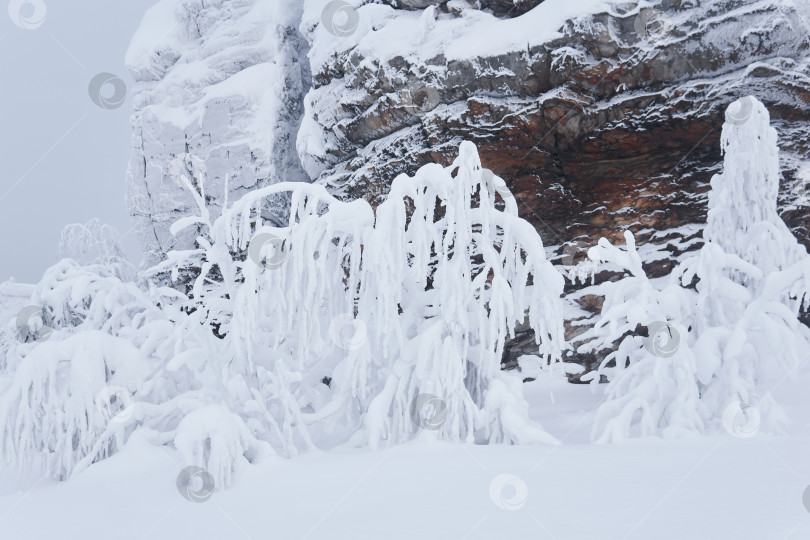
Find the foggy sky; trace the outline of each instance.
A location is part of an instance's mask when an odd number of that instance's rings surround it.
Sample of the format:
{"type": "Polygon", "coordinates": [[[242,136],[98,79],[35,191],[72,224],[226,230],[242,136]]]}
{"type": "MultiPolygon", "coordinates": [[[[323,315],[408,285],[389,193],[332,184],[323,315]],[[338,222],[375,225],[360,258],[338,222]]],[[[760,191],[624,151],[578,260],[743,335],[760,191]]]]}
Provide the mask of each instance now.
{"type": "Polygon", "coordinates": [[[68,223],[85,222],[96,216],[126,235],[125,244],[131,259],[137,264],[140,260],[140,250],[132,232],[125,204],[125,174],[130,150],[131,80],[122,62],[126,48],[144,13],[157,0],[127,0],[123,3],[104,0],[43,0],[47,10],[41,26],[31,29],[19,28],[8,12],[22,3],[23,15],[36,27],[35,4],[30,0],[2,0],[0,12],[0,232],[0,283],[13,276],[20,282],[37,282],[47,267],[55,262],[60,229],[68,223]],[[92,78],[100,72],[112,73],[124,80],[128,88],[125,104],[116,109],[103,109],[91,100],[87,89],[92,78]]]}

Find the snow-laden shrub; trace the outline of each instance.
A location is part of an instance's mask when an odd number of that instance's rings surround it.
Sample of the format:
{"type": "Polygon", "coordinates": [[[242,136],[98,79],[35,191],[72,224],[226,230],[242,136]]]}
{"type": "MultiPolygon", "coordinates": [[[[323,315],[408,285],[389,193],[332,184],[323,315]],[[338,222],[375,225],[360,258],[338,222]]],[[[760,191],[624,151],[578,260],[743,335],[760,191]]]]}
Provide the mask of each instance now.
{"type": "Polygon", "coordinates": [[[61,340],[44,342],[30,352],[16,371],[10,387],[0,397],[0,452],[6,462],[28,465],[40,454],[44,457],[49,473],[56,478],[65,479],[74,471],[110,455],[122,447],[127,433],[131,432],[132,398],[150,367],[139,351],[127,341],[99,331],[86,331],[61,340]]]}
{"type": "Polygon", "coordinates": [[[146,311],[159,312],[154,288],[145,290],[134,282],[121,280],[119,273],[121,266],[118,262],[81,264],[72,259],[62,259],[47,270],[22,309],[18,309],[12,318],[5,322],[6,343],[0,350],[8,371],[12,372],[25,356],[41,342],[65,337],[80,332],[90,330],[101,330],[112,335],[129,334],[137,318],[146,311]]]}
{"type": "MultiPolygon", "coordinates": [[[[375,332],[375,353],[385,359],[385,390],[372,401],[366,424],[373,443],[380,439],[406,440],[414,430],[411,405],[420,393],[438,396],[446,408],[446,421],[436,430],[442,438],[472,440],[477,428],[485,441],[550,440],[539,428],[515,429],[521,424],[508,417],[512,414],[527,419],[526,412],[510,400],[488,395],[493,392],[506,392],[507,385],[499,367],[505,341],[527,314],[537,341],[539,355],[549,362],[559,362],[563,342],[560,299],[564,280],[545,258],[542,241],[529,223],[517,217],[516,206],[502,180],[482,170],[474,145],[463,143],[459,157],[451,167],[425,166],[412,179],[402,175],[394,180],[388,200],[377,209],[377,223],[362,256],[370,277],[361,281],[363,290],[357,307],[366,320],[382,323],[375,332]],[[504,212],[495,209],[495,193],[506,195],[504,212]],[[407,216],[408,204],[412,204],[413,212],[407,216]]],[[[520,387],[509,386],[510,391],[520,392],[520,387]]]]}
{"type": "Polygon", "coordinates": [[[588,337],[593,339],[585,348],[604,347],[621,338],[617,351],[609,355],[595,374],[610,377],[606,400],[597,413],[594,436],[599,441],[618,440],[634,434],[676,435],[689,432],[701,432],[710,424],[734,431],[733,411],[753,407],[763,429],[778,429],[785,417],[769,393],[784,376],[793,375],[810,345],[810,332],[796,319],[801,307],[806,308],[810,281],[810,258],[779,217],[776,210],[778,186],[778,150],[775,130],[770,126],[767,109],[753,97],[745,97],[729,106],[722,136],[724,172],[712,178],[708,217],[702,250],[676,267],[664,288],[654,286],[642,271],[630,233],[626,234],[628,246],[625,252],[603,240],[588,252],[593,262],[610,261],[631,272],[632,276],[605,286],[606,299],[601,317],[588,337]],[[661,345],[655,341],[663,329],[673,342],[661,345]],[[646,339],[634,334],[638,326],[646,327],[651,334],[646,339]]]}
{"type": "Polygon", "coordinates": [[[256,439],[239,416],[220,405],[209,405],[188,413],[179,424],[173,442],[183,458],[187,463],[202,467],[211,474],[216,486],[226,487],[231,484],[233,474],[239,467],[255,461],[263,455],[272,453],[268,443],[256,439]]]}
{"type": "MultiPolygon", "coordinates": [[[[707,224],[703,234],[704,239],[720,247],[726,253],[733,254],[757,268],[765,275],[777,270],[783,270],[807,257],[806,249],[798,243],[777,212],[777,202],[779,187],[779,153],[776,129],[770,126],[769,111],[754,97],[748,96],[734,102],[728,108],[721,138],[721,148],[724,155],[723,172],[712,177],[707,224]]],[[[737,280],[744,284],[748,281],[741,276],[737,280]]]]}
{"type": "Polygon", "coordinates": [[[356,444],[399,443],[424,432],[446,440],[486,442],[556,442],[528,418],[528,405],[521,395],[521,385],[499,371],[506,339],[526,317],[537,335],[537,357],[546,365],[559,361],[564,345],[561,304],[563,279],[546,259],[543,245],[534,228],[517,216],[516,206],[503,180],[482,168],[474,145],[465,142],[452,166],[425,165],[411,178],[404,175],[394,180],[388,200],[374,210],[365,201],[341,202],[319,185],[283,183],[249,192],[212,220],[205,203],[206,171],[179,167],[175,178],[197,202],[198,214],[178,220],[172,234],[195,234],[196,249],[170,252],[162,263],[143,272],[137,282],[122,281],[110,265],[63,260],[49,270],[32,297],[54,331],[47,343],[23,342],[13,346],[19,360],[14,386],[6,395],[0,429],[15,461],[36,452],[46,452],[59,478],[121,448],[119,436],[137,428],[155,443],[174,445],[189,464],[209,468],[217,487],[226,487],[239,465],[273,452],[287,456],[316,447],[327,448],[350,440],[356,444]],[[135,386],[118,382],[119,365],[100,376],[102,366],[112,365],[105,351],[83,360],[56,352],[75,349],[88,340],[110,341],[123,342],[138,352],[122,358],[143,374],[135,386]],[[101,385],[125,388],[135,404],[125,431],[88,412],[101,385]],[[286,197],[291,201],[287,226],[266,220],[267,207],[286,197]],[[51,427],[55,419],[70,426],[62,447],[51,427]],[[98,372],[89,384],[78,376],[82,361],[98,372]],[[70,412],[67,421],[55,409],[70,412]],[[89,424],[79,423],[83,410],[89,424]],[[22,397],[36,396],[38,405],[22,397]]]}
{"type": "MultiPolygon", "coordinates": [[[[502,180],[482,169],[474,145],[465,142],[452,166],[427,165],[412,178],[403,175],[393,181],[388,199],[374,211],[363,200],[341,203],[318,185],[279,184],[251,192],[222,213],[212,224],[201,202],[199,216],[183,219],[172,232],[194,225],[210,233],[199,239],[200,249],[172,254],[155,272],[169,272],[177,280],[187,268],[200,268],[199,276],[190,287],[190,305],[204,325],[215,326],[222,339],[220,349],[230,377],[237,377],[246,395],[230,405],[238,410],[257,399],[248,413],[280,452],[290,454],[311,445],[314,432],[344,438],[362,428],[369,443],[405,441],[421,429],[414,406],[421,395],[433,395],[442,408],[442,424],[430,427],[441,439],[474,441],[477,433],[485,441],[552,440],[538,427],[530,424],[520,400],[487,398],[492,382],[501,379],[500,364],[505,339],[527,315],[537,337],[538,353],[548,362],[559,361],[563,344],[560,298],[564,281],[545,258],[542,242],[530,225],[516,216],[516,207],[502,180]],[[289,189],[293,193],[288,227],[265,226],[261,215],[266,199],[289,189]],[[504,211],[496,209],[496,192],[508,203],[504,211]]],[[[492,386],[502,392],[520,390],[503,382],[492,386]]]]}
{"type": "Polygon", "coordinates": [[[113,227],[103,223],[98,219],[93,219],[83,224],[79,223],[67,225],[61,230],[57,255],[59,259],[72,259],[81,265],[98,264],[114,270],[117,276],[122,279],[132,279],[134,272],[132,265],[127,261],[123,247],[123,240],[119,232],[113,227]]]}
{"type": "Polygon", "coordinates": [[[82,265],[71,259],[63,259],[47,270],[31,299],[34,304],[42,307],[51,328],[60,329],[82,328],[103,330],[115,335],[120,329],[131,326],[135,315],[150,307],[152,303],[144,292],[136,283],[122,280],[117,274],[117,265],[98,263],[82,265]]]}
{"type": "Polygon", "coordinates": [[[698,255],[683,264],[682,283],[697,281],[697,306],[694,320],[695,350],[699,357],[698,374],[702,386],[702,399],[717,420],[729,406],[739,403],[758,409],[763,427],[777,428],[783,421],[783,415],[770,396],[770,389],[786,375],[794,375],[810,344],[807,330],[795,317],[806,298],[810,261],[805,248],[799,244],[777,213],[779,177],[777,136],[764,105],[752,97],[745,97],[730,105],[726,113],[721,142],[725,157],[723,173],[712,178],[707,227],[704,231],[705,246],[698,255]]]}
{"type": "Polygon", "coordinates": [[[609,379],[605,401],[597,411],[593,429],[596,442],[607,442],[624,439],[632,435],[645,436],[660,434],[667,437],[703,430],[706,414],[700,396],[696,375],[696,360],[691,348],[681,345],[687,337],[694,293],[680,286],[677,279],[672,279],[662,288],[647,277],[636,249],[634,236],[627,230],[625,250],[612,245],[604,238],[588,251],[589,259],[598,265],[610,262],[631,275],[616,282],[605,283],[602,287],[605,298],[600,319],[581,337],[588,341],[580,350],[614,349],[605,358],[596,372],[584,376],[583,380],[591,379],[594,385],[602,375],[609,379]],[[646,329],[647,336],[640,335],[640,328],[646,329]]]}

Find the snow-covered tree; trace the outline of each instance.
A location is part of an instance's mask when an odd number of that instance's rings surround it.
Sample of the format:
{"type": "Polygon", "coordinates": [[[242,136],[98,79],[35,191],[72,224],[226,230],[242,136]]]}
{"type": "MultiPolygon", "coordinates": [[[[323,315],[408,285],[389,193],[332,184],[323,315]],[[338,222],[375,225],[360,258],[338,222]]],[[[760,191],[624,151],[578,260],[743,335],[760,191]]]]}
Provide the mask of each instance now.
{"type": "Polygon", "coordinates": [[[383,322],[376,334],[383,338],[377,345],[386,362],[385,387],[371,404],[366,424],[372,442],[381,439],[405,440],[414,430],[410,406],[423,392],[440,397],[447,419],[434,431],[444,438],[472,441],[477,430],[485,440],[515,442],[528,441],[554,442],[546,433],[529,423],[519,386],[512,385],[499,368],[505,341],[527,314],[536,338],[539,354],[547,363],[559,361],[564,343],[560,299],[564,280],[546,259],[541,239],[531,225],[517,217],[516,203],[501,179],[482,169],[474,145],[463,142],[458,159],[448,169],[429,165],[419,170],[413,179],[401,176],[394,180],[388,200],[377,209],[377,222],[363,259],[373,271],[373,279],[366,279],[359,307],[369,320],[383,322]],[[504,211],[495,210],[496,192],[505,202],[504,211]]]}
{"type": "Polygon", "coordinates": [[[58,259],[72,259],[81,265],[100,264],[115,269],[119,278],[126,279],[133,277],[134,270],[126,258],[123,247],[123,240],[119,232],[113,227],[103,223],[97,218],[91,220],[84,224],[78,223],[67,225],[61,230],[58,251],[58,259]]]}
{"type": "Polygon", "coordinates": [[[768,391],[782,376],[795,374],[802,352],[808,350],[810,332],[796,319],[799,309],[807,306],[810,277],[810,259],[777,214],[778,154],[776,132],[769,124],[768,110],[754,97],[745,97],[729,106],[722,136],[724,171],[713,178],[703,247],[698,254],[678,265],[663,288],[654,286],[642,271],[629,232],[627,251],[622,251],[603,240],[588,255],[595,262],[610,261],[631,272],[632,276],[605,286],[606,299],[602,315],[588,337],[593,339],[584,348],[606,347],[619,338],[618,350],[607,357],[596,374],[610,377],[606,401],[599,410],[593,436],[600,441],[617,440],[631,435],[637,426],[640,434],[702,432],[709,423],[720,424],[728,408],[754,407],[764,428],[776,429],[784,418],[768,391]],[[659,347],[653,334],[644,340],[634,333],[639,325],[677,338],[675,345],[659,347]]]}
{"type": "Polygon", "coordinates": [[[61,478],[115,451],[135,428],[157,444],[173,444],[190,465],[207,468],[218,488],[226,487],[239,467],[272,452],[287,456],[315,447],[328,447],[350,440],[360,444],[399,443],[421,432],[448,440],[503,442],[556,442],[529,420],[519,381],[499,371],[506,338],[527,318],[536,335],[539,356],[546,365],[559,361],[564,347],[561,302],[563,278],[546,259],[542,242],[532,226],[517,216],[516,205],[503,180],[482,168],[474,144],[462,143],[458,159],[449,167],[426,165],[412,178],[403,175],[394,180],[388,199],[374,211],[365,201],[340,202],[319,185],[283,183],[253,191],[226,207],[214,220],[205,205],[206,174],[190,157],[182,157],[174,178],[197,202],[198,214],[179,219],[171,233],[195,235],[196,248],[169,253],[163,262],[143,272],[136,283],[122,281],[110,264],[61,261],[49,270],[33,297],[54,332],[46,346],[21,341],[13,347],[19,364],[12,387],[4,396],[0,428],[8,459],[19,461],[36,451],[50,455],[52,472],[61,478]],[[291,201],[287,226],[268,220],[266,208],[282,195],[291,201]],[[80,354],[89,339],[107,347],[88,357],[80,354]],[[122,423],[108,412],[124,403],[130,412],[122,423]],[[58,446],[56,429],[62,429],[74,443],[58,446]],[[110,351],[127,349],[119,359],[110,351]]]}
{"type": "Polygon", "coordinates": [[[15,373],[11,385],[0,397],[0,447],[4,460],[26,466],[42,456],[51,475],[59,479],[66,479],[76,469],[80,470],[120,449],[134,426],[129,418],[120,418],[119,400],[130,399],[132,393],[137,394],[139,385],[150,368],[149,363],[134,346],[124,339],[114,337],[104,332],[87,330],[64,339],[41,343],[28,354],[15,373]],[[118,399],[111,398],[113,393],[118,393],[118,399]]]}
{"type": "MultiPolygon", "coordinates": [[[[560,301],[563,280],[546,259],[541,241],[530,224],[518,218],[511,196],[504,212],[495,208],[495,194],[508,192],[502,180],[482,170],[473,144],[462,144],[458,160],[450,167],[425,166],[412,179],[402,175],[393,182],[389,198],[374,211],[363,201],[341,203],[319,186],[279,184],[249,193],[208,226],[211,239],[201,239],[202,250],[171,255],[167,264],[177,276],[178,262],[202,269],[191,291],[209,323],[218,327],[235,361],[232,367],[243,376],[259,371],[268,380],[256,391],[277,388],[266,399],[277,402],[278,422],[290,426],[280,447],[292,454],[301,443],[311,447],[310,431],[342,431],[344,437],[363,425],[369,442],[407,440],[421,427],[413,418],[413,404],[423,395],[437,395],[445,420],[435,430],[440,438],[473,440],[476,430],[491,441],[552,440],[538,428],[530,426],[522,402],[496,398],[496,394],[520,391],[499,379],[504,340],[527,313],[536,332],[539,354],[549,362],[558,362],[563,344],[560,301]],[[293,191],[289,227],[280,228],[264,224],[261,215],[264,200],[286,190],[293,191]],[[347,326],[353,332],[351,338],[340,337],[347,326]]],[[[191,217],[176,228],[198,222],[191,217]]]]}
{"type": "Polygon", "coordinates": [[[705,245],[697,257],[684,263],[682,282],[687,283],[696,278],[698,295],[694,323],[699,379],[704,386],[701,398],[717,419],[725,408],[741,402],[758,410],[764,427],[776,428],[783,420],[768,391],[785,374],[795,374],[802,355],[808,348],[807,329],[795,318],[802,303],[808,300],[806,295],[810,264],[806,249],[799,244],[777,213],[779,179],[777,135],[764,105],[753,97],[747,96],[731,104],[727,111],[721,142],[724,155],[724,171],[712,178],[707,227],[704,231],[705,245]]]}
{"type": "Polygon", "coordinates": [[[686,432],[703,430],[706,414],[702,405],[696,376],[696,360],[690,348],[684,345],[689,337],[689,323],[693,301],[692,291],[682,288],[676,279],[670,279],[663,288],[645,275],[632,233],[625,231],[626,249],[611,245],[604,237],[596,246],[589,249],[588,256],[597,265],[611,264],[631,275],[616,282],[608,282],[600,287],[605,297],[601,315],[594,327],[581,336],[586,342],[579,351],[612,350],[602,362],[598,370],[582,377],[595,385],[603,375],[610,381],[606,389],[606,399],[597,412],[593,430],[596,442],[612,442],[632,436],[646,436],[660,434],[669,437],[681,435],[686,432]]]}

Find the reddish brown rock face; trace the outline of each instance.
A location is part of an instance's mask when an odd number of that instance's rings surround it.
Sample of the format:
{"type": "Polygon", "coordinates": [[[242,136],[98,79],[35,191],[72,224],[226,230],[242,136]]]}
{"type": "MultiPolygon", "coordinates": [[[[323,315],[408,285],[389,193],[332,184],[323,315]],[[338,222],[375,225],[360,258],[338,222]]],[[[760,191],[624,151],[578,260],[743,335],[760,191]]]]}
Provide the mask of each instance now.
{"type": "MultiPolygon", "coordinates": [[[[684,2],[667,2],[669,9],[649,16],[679,22],[658,35],[638,35],[639,14],[628,16],[600,14],[587,21],[568,22],[563,38],[529,50],[472,61],[447,61],[441,56],[425,60],[431,74],[414,83],[415,66],[403,57],[367,72],[351,54],[331,66],[339,73],[351,73],[350,87],[367,92],[360,102],[346,103],[357,108],[357,116],[333,128],[339,133],[334,165],[323,175],[338,174],[334,187],[348,196],[377,200],[386,194],[388,181],[401,172],[411,173],[427,162],[450,163],[460,139],[476,142],[484,165],[506,179],[518,201],[521,214],[537,226],[548,246],[578,238],[594,240],[629,228],[640,234],[642,242],[651,229],[660,231],[705,220],[707,182],[720,165],[719,141],[724,107],[742,94],[755,94],[769,106],[778,128],[808,130],[810,91],[798,81],[808,77],[806,34],[791,20],[794,15],[765,2],[719,2],[703,7],[684,2]],[[390,102],[389,92],[398,76],[411,87],[422,83],[434,94],[430,110],[413,113],[390,102]],[[767,28],[752,35],[747,28],[767,28]]],[[[791,142],[801,139],[799,133],[783,133],[787,202],[799,161],[806,158],[807,149],[791,142]]],[[[797,234],[807,230],[802,209],[791,209],[785,216],[797,234]]],[[[327,88],[333,76],[321,73],[320,84],[327,88]]]]}

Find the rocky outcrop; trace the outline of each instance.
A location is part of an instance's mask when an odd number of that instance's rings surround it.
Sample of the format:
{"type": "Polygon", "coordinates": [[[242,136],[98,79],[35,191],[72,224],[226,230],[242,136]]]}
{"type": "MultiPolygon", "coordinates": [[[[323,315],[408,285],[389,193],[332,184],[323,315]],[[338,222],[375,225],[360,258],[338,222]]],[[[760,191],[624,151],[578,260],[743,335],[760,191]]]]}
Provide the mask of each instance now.
{"type": "MultiPolygon", "coordinates": [[[[296,29],[300,20],[300,2],[293,0],[162,0],[147,13],[127,53],[126,64],[136,83],[134,90],[133,145],[128,174],[128,204],[149,262],[155,262],[170,249],[192,247],[197,232],[191,228],[175,239],[168,229],[178,218],[198,211],[192,198],[177,180],[177,174],[187,174],[195,184],[204,173],[206,203],[215,218],[227,195],[231,201],[250,190],[281,181],[310,181],[299,162],[295,148],[295,136],[303,113],[302,98],[309,87],[310,76],[305,55],[308,47],[296,29]]],[[[273,218],[284,205],[266,209],[266,217],[273,218]]]]}
{"type": "MultiPolygon", "coordinates": [[[[313,30],[313,88],[307,97],[308,114],[298,143],[307,171],[348,198],[382,199],[392,178],[432,161],[449,162],[460,139],[476,142],[485,165],[507,180],[516,196],[522,215],[533,221],[549,244],[611,236],[629,226],[644,236],[704,220],[706,183],[720,162],[719,137],[724,106],[743,94],[756,94],[770,107],[784,145],[785,209],[789,207],[807,155],[801,143],[808,130],[810,95],[807,32],[800,22],[808,14],[790,2],[715,1],[702,3],[673,1],[660,4],[660,10],[629,3],[609,13],[590,14],[588,2],[580,3],[584,12],[567,21],[568,13],[559,14],[559,3],[546,3],[520,17],[503,19],[470,6],[455,11],[446,7],[462,3],[427,2],[430,6],[418,13],[370,4],[358,9],[361,21],[351,38],[334,38],[313,30]],[[318,56],[323,40],[334,53],[326,61],[318,56]]],[[[800,219],[788,218],[796,231],[806,230],[800,219]]]]}

